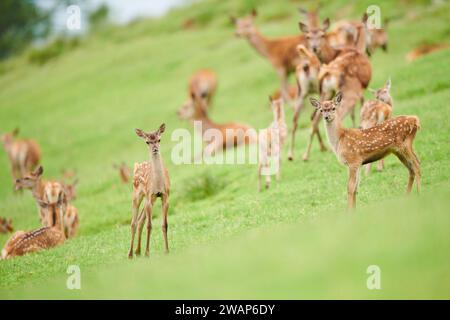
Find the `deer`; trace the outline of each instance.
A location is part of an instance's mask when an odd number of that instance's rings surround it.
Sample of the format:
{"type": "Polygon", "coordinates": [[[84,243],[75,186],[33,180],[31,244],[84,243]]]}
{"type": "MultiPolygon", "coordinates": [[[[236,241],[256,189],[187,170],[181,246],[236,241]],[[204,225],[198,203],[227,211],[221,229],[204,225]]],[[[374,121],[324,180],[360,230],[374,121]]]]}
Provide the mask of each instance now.
{"type": "Polygon", "coordinates": [[[113,164],[113,168],[119,171],[119,176],[122,183],[126,184],[130,181],[131,171],[127,164],[124,162],[123,161],[120,165],[118,164],[113,164]]]}
{"type": "Polygon", "coordinates": [[[204,101],[206,105],[210,106],[217,87],[217,78],[215,73],[211,70],[206,69],[202,69],[194,73],[191,77],[189,81],[188,88],[188,97],[187,101],[183,104],[181,108],[192,106],[194,103],[194,99],[198,97],[204,101]]]}
{"type": "Polygon", "coordinates": [[[336,115],[337,110],[341,107],[341,101],[343,101],[343,94],[339,91],[332,100],[327,100],[320,102],[314,98],[310,98],[310,102],[322,115],[325,121],[328,140],[339,162],[348,167],[349,178],[348,179],[348,207],[351,209],[355,208],[356,202],[356,194],[359,177],[359,173],[361,166],[384,158],[388,155],[392,153],[397,156],[409,172],[409,179],[407,187],[407,193],[410,194],[415,178],[417,185],[417,192],[420,192],[421,175],[420,170],[420,162],[416,154],[413,149],[413,142],[417,132],[420,128],[420,119],[416,116],[398,116],[387,120],[368,129],[347,129],[342,127],[341,123],[336,115]]]}
{"type": "Polygon", "coordinates": [[[137,136],[143,139],[148,146],[150,157],[149,161],[139,163],[135,163],[133,177],[132,213],[131,230],[131,242],[128,257],[133,259],[133,249],[136,230],[138,231],[138,239],[135,253],[138,257],[141,253],[141,237],[144,224],[147,219],[147,237],[145,255],[148,257],[150,253],[150,239],[152,228],[152,209],[157,198],[161,198],[162,208],[162,230],[164,242],[165,253],[169,253],[169,248],[167,235],[168,225],[170,183],[168,171],[164,165],[160,152],[160,141],[162,134],[166,131],[164,122],[156,131],[150,132],[146,132],[141,129],[134,129],[137,136]],[[144,206],[140,214],[138,215],[142,200],[144,200],[144,206]]]}
{"type": "MultiPolygon", "coordinates": [[[[217,123],[211,120],[208,114],[208,107],[203,99],[195,97],[193,105],[184,105],[178,112],[179,119],[188,120],[201,122],[201,136],[206,145],[204,149],[206,155],[216,154],[221,151],[234,147],[242,145],[247,145],[256,142],[257,138],[254,134],[254,130],[249,125],[234,122],[222,124],[217,123]],[[212,130],[216,131],[222,139],[216,139],[216,137],[209,137],[209,133],[213,132],[212,130]]],[[[203,152],[196,155],[194,160],[198,160],[202,158],[203,152]]]]}
{"type": "Polygon", "coordinates": [[[64,229],[65,235],[67,239],[72,238],[76,236],[79,225],[79,217],[78,210],[71,202],[76,199],[77,196],[76,187],[79,181],[77,178],[70,184],[64,182],[64,190],[66,197],[67,204],[66,209],[64,216],[64,229]]]}
{"type": "MultiPolygon", "coordinates": [[[[318,78],[320,96],[322,101],[332,96],[335,92],[340,91],[343,93],[345,102],[338,112],[338,117],[341,121],[345,115],[350,113],[352,118],[353,126],[355,126],[355,107],[358,101],[362,104],[364,100],[363,91],[368,87],[372,74],[371,64],[368,58],[364,53],[366,49],[364,31],[364,24],[367,19],[366,13],[363,18],[363,22],[357,26],[358,32],[358,39],[354,47],[348,47],[340,49],[336,49],[331,46],[328,41],[326,32],[330,23],[328,17],[323,23],[322,28],[311,28],[300,22],[299,24],[300,28],[306,35],[309,45],[322,63],[318,78]]],[[[320,119],[320,113],[316,112],[312,115],[311,132],[306,150],[303,156],[304,161],[308,160],[314,136],[319,131],[318,127],[320,119]]],[[[321,142],[321,151],[327,150],[321,142]]],[[[320,140],[320,134],[318,136],[320,140]]]]}
{"type": "Polygon", "coordinates": [[[257,11],[253,9],[250,15],[239,18],[232,17],[230,18],[235,27],[235,35],[241,38],[245,38],[256,51],[270,62],[274,68],[279,78],[282,97],[287,102],[291,102],[288,92],[288,81],[289,75],[295,72],[296,67],[301,61],[296,49],[298,44],[302,44],[307,45],[305,37],[301,35],[290,36],[272,39],[267,38],[260,33],[254,23],[254,19],[257,15],[257,11]]]}
{"type": "Polygon", "coordinates": [[[0,234],[5,234],[13,232],[14,230],[12,223],[12,219],[8,219],[0,217],[0,234]]]}
{"type": "MultiPolygon", "coordinates": [[[[286,125],[285,116],[282,98],[274,99],[270,95],[269,98],[273,114],[273,121],[268,128],[266,128],[260,131],[258,140],[260,148],[258,170],[258,191],[261,191],[261,178],[263,169],[268,170],[270,169],[271,162],[276,161],[275,165],[276,167],[276,178],[279,182],[281,175],[281,152],[287,136],[288,130],[286,125]]],[[[266,173],[266,189],[269,189],[271,180],[270,174],[266,173]]]]}
{"type": "Polygon", "coordinates": [[[19,128],[17,128],[11,132],[6,133],[0,136],[0,140],[7,154],[9,160],[13,182],[13,185],[16,180],[24,176],[31,171],[35,169],[41,160],[41,155],[40,148],[36,141],[29,139],[16,139],[19,132],[19,128]]]}
{"type": "MultiPolygon", "coordinates": [[[[375,90],[368,88],[375,95],[375,99],[366,101],[361,109],[360,113],[360,117],[361,121],[360,126],[361,129],[367,129],[381,123],[390,118],[392,114],[393,102],[392,98],[390,94],[391,82],[390,77],[382,88],[375,90]]],[[[379,171],[383,170],[385,160],[381,159],[378,164],[377,169],[379,171]]],[[[370,163],[365,166],[366,170],[365,172],[366,176],[369,174],[371,167],[370,163]]]]}
{"type": "Polygon", "coordinates": [[[6,243],[1,253],[1,259],[6,260],[15,257],[55,247],[63,244],[65,240],[64,233],[54,227],[44,227],[28,232],[21,231],[17,231],[6,243]]]}

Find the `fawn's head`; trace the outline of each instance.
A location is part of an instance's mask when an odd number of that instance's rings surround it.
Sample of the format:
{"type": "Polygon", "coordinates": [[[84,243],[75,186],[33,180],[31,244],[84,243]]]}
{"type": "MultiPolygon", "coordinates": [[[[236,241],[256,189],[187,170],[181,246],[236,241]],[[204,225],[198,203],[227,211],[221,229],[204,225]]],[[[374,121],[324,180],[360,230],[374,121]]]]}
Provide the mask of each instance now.
{"type": "Polygon", "coordinates": [[[10,233],[14,231],[12,224],[12,219],[0,218],[0,233],[10,233]]]}
{"type": "Polygon", "coordinates": [[[159,128],[159,129],[153,132],[147,133],[140,129],[135,129],[136,134],[143,139],[149,147],[151,153],[155,155],[159,154],[160,144],[160,140],[162,133],[164,133],[165,129],[165,125],[163,122],[159,128]]]}
{"type": "Polygon", "coordinates": [[[320,52],[323,47],[327,42],[326,33],[330,25],[330,20],[328,18],[324,20],[322,27],[311,27],[299,21],[300,30],[304,33],[309,46],[315,54],[316,53],[320,52]]]}
{"type": "Polygon", "coordinates": [[[32,172],[22,178],[16,180],[15,185],[16,190],[23,189],[33,189],[40,180],[43,173],[43,168],[44,167],[40,166],[32,172]]]}
{"type": "Polygon", "coordinates": [[[250,15],[245,16],[240,18],[230,17],[231,22],[235,25],[235,35],[238,37],[248,37],[256,33],[256,28],[254,24],[254,19],[257,15],[257,13],[256,9],[253,9],[250,15]]]}
{"type": "Polygon", "coordinates": [[[317,109],[322,115],[326,122],[331,123],[329,122],[335,121],[334,120],[336,116],[336,111],[340,104],[342,100],[342,93],[338,92],[334,98],[334,99],[326,101],[320,102],[318,100],[314,98],[310,98],[310,101],[313,107],[317,109]]]}
{"type": "Polygon", "coordinates": [[[19,128],[17,128],[13,130],[13,131],[5,133],[1,135],[0,136],[0,140],[1,142],[5,147],[9,145],[13,142],[15,137],[17,136],[19,132],[19,128]]]}
{"type": "Polygon", "coordinates": [[[379,89],[375,90],[373,89],[369,89],[369,91],[373,93],[376,99],[392,106],[392,98],[390,94],[391,84],[391,79],[389,78],[384,86],[379,89]]]}

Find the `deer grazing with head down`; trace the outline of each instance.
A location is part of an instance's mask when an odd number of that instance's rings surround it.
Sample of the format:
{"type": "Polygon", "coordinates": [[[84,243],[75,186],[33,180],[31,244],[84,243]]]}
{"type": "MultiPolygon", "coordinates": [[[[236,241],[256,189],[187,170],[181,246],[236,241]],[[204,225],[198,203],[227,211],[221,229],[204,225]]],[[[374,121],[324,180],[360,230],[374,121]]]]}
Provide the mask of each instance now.
{"type": "MultiPolygon", "coordinates": [[[[365,102],[361,109],[360,114],[360,129],[367,129],[379,124],[380,124],[391,117],[392,113],[393,102],[390,93],[391,84],[391,80],[389,78],[386,84],[381,88],[377,90],[368,89],[375,95],[375,99],[369,100],[365,102]]],[[[382,158],[379,162],[377,167],[378,171],[382,170],[384,166],[384,161],[382,158]]],[[[366,165],[366,176],[370,171],[371,165],[370,163],[366,165]]]]}
{"type": "Polygon", "coordinates": [[[136,230],[138,231],[138,240],[135,254],[140,256],[141,250],[141,237],[144,224],[147,219],[147,238],[145,255],[149,257],[150,249],[150,239],[152,227],[152,208],[157,198],[161,198],[162,206],[162,229],[164,241],[165,253],[169,253],[168,237],[167,239],[169,200],[170,184],[168,172],[163,162],[160,152],[160,139],[165,130],[165,124],[162,124],[157,131],[147,133],[140,129],[135,129],[136,134],[145,141],[148,146],[151,160],[140,163],[136,163],[134,167],[133,188],[132,207],[131,240],[130,249],[128,255],[129,259],[133,257],[133,249],[136,230]],[[138,216],[139,210],[142,200],[144,200],[144,208],[138,216]]]}
{"type": "Polygon", "coordinates": [[[13,232],[12,219],[8,219],[0,217],[0,234],[5,234],[13,232]]]}
{"type": "Polygon", "coordinates": [[[421,177],[419,160],[413,149],[413,142],[416,134],[420,127],[420,122],[418,116],[400,116],[386,120],[382,123],[368,129],[347,129],[342,127],[341,123],[336,115],[337,110],[341,107],[341,103],[343,99],[342,93],[338,92],[333,100],[329,100],[320,102],[314,98],[310,98],[311,104],[321,113],[324,118],[329,142],[339,162],[348,167],[349,176],[348,183],[348,204],[349,208],[354,208],[356,201],[356,194],[359,176],[360,166],[382,159],[391,153],[397,156],[409,171],[409,181],[407,187],[407,193],[410,193],[415,179],[417,183],[417,191],[420,192],[420,185],[421,177]]]}
{"type": "MultiPolygon", "coordinates": [[[[260,147],[259,152],[258,179],[258,191],[261,191],[261,178],[264,170],[268,171],[270,168],[275,166],[276,176],[277,180],[280,180],[281,174],[281,152],[287,136],[288,130],[286,124],[283,103],[284,105],[282,98],[274,99],[269,96],[269,99],[273,114],[273,121],[268,128],[266,128],[260,131],[258,142],[260,147]]],[[[266,189],[270,188],[271,177],[269,172],[265,172],[266,180],[266,189]]]]}
{"type": "Polygon", "coordinates": [[[14,131],[1,135],[0,139],[7,154],[10,164],[13,181],[13,184],[18,179],[24,176],[34,169],[39,163],[41,158],[41,154],[39,146],[34,140],[28,139],[16,139],[19,130],[17,127],[14,131]]]}
{"type": "Polygon", "coordinates": [[[204,100],[205,105],[210,106],[217,87],[217,79],[215,74],[212,70],[204,69],[196,72],[192,75],[189,81],[188,88],[188,99],[181,108],[193,106],[197,98],[204,100]]]}

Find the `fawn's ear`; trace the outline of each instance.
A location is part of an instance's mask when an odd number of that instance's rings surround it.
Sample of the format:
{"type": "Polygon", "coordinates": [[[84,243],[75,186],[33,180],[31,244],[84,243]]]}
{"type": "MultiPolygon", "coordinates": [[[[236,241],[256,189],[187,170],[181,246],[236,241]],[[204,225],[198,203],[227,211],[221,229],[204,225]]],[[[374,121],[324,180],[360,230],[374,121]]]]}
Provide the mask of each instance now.
{"type": "Polygon", "coordinates": [[[158,134],[161,134],[165,132],[165,126],[166,128],[165,123],[164,123],[162,124],[161,125],[158,130],[158,134]]]}
{"type": "Polygon", "coordinates": [[[362,23],[366,24],[368,19],[368,14],[365,12],[362,17],[362,20],[361,18],[362,23]]]}
{"type": "Polygon", "coordinates": [[[298,9],[299,13],[303,14],[307,14],[308,12],[305,8],[301,7],[298,7],[298,9]]]}
{"type": "Polygon", "coordinates": [[[299,22],[299,26],[300,30],[304,33],[307,33],[309,30],[307,25],[301,22],[299,22]]]}
{"type": "Polygon", "coordinates": [[[330,26],[330,19],[328,18],[326,18],[323,23],[323,31],[327,31],[330,26]]]}
{"type": "Polygon", "coordinates": [[[254,7],[251,12],[251,15],[254,17],[258,16],[257,15],[257,11],[254,7]]]}
{"type": "Polygon", "coordinates": [[[33,176],[34,175],[38,177],[42,175],[44,170],[42,166],[40,166],[33,172],[33,176]]]}
{"type": "Polygon", "coordinates": [[[16,127],[12,132],[12,136],[16,137],[19,133],[20,131],[19,127],[16,127]]]}
{"type": "Polygon", "coordinates": [[[138,136],[142,138],[145,138],[146,136],[145,132],[143,130],[139,129],[136,128],[135,131],[138,136]]]}
{"type": "Polygon", "coordinates": [[[340,104],[342,100],[342,93],[340,92],[338,92],[335,97],[334,99],[335,103],[340,104]]]}
{"type": "Polygon", "coordinates": [[[318,110],[322,107],[321,106],[320,102],[316,99],[311,97],[310,100],[311,105],[316,109],[318,110]]]}
{"type": "Polygon", "coordinates": [[[237,20],[237,18],[233,16],[230,16],[229,18],[231,23],[234,24],[236,24],[237,20]]]}
{"type": "Polygon", "coordinates": [[[389,77],[387,81],[385,86],[388,91],[390,91],[391,85],[391,78],[389,77]]]}

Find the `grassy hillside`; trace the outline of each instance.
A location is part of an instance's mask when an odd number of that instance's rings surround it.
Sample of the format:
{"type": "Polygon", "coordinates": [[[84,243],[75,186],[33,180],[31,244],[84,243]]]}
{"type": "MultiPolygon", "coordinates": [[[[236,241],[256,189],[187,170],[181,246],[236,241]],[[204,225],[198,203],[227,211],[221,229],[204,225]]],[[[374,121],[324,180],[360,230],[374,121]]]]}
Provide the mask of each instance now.
{"type": "MultiPolygon", "coordinates": [[[[250,165],[232,166],[175,166],[170,161],[171,147],[170,132],[177,128],[192,128],[176,117],[176,111],[185,99],[187,79],[196,68],[213,68],[219,76],[219,86],[211,116],[216,121],[240,120],[261,129],[271,121],[266,97],[279,85],[270,64],[255,53],[244,40],[235,38],[227,15],[248,12],[255,4],[238,1],[207,1],[171,13],[161,20],[138,22],[123,28],[107,28],[85,39],[79,47],[39,67],[28,63],[25,55],[3,63],[0,76],[0,130],[6,131],[20,125],[22,136],[37,138],[42,147],[45,177],[58,177],[63,168],[76,168],[80,179],[78,199],[75,203],[80,212],[81,223],[79,236],[56,249],[0,263],[0,298],[29,297],[100,297],[202,298],[241,297],[287,298],[310,297],[343,298],[450,298],[450,279],[446,273],[449,263],[449,143],[450,55],[447,49],[409,63],[404,58],[408,51],[422,43],[449,42],[448,4],[431,8],[425,1],[378,1],[383,14],[392,18],[389,28],[389,53],[377,52],[372,59],[374,72],[371,87],[379,87],[391,75],[395,114],[417,114],[423,126],[415,141],[415,148],[422,162],[423,196],[404,197],[408,172],[395,157],[387,158],[385,171],[362,178],[358,195],[358,209],[352,216],[345,212],[347,173],[331,152],[321,154],[315,144],[309,162],[301,162],[300,157],[306,145],[310,108],[302,116],[294,163],[284,161],[281,182],[268,192],[256,193],[256,167],[250,165]],[[130,165],[148,158],[147,146],[134,134],[134,128],[154,129],[163,121],[168,129],[162,141],[162,151],[172,179],[169,240],[172,251],[169,257],[162,255],[162,239],[160,229],[160,205],[156,205],[151,259],[126,260],[131,212],[131,187],[121,184],[111,163],[125,161],[130,165]],[[373,263],[382,269],[382,290],[374,292],[365,288],[366,268],[373,263]],[[81,266],[83,290],[74,292],[65,289],[67,265],[81,266]],[[181,26],[189,19],[195,21],[193,28],[185,31],[181,26]]],[[[0,154],[0,216],[13,217],[16,230],[38,228],[37,210],[30,193],[13,194],[6,154],[0,154]]],[[[266,1],[256,4],[260,13],[257,22],[264,34],[275,36],[298,33],[296,2],[273,3],[266,1]]],[[[358,18],[371,1],[343,5],[343,0],[324,6],[321,16],[334,20],[345,17],[358,18]]],[[[289,127],[292,111],[286,110],[289,127]]],[[[0,246],[8,237],[0,235],[0,246]]]]}

